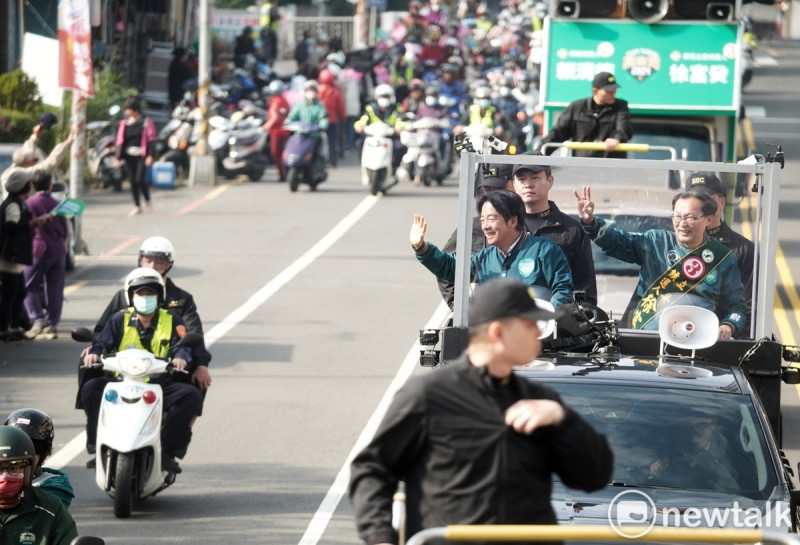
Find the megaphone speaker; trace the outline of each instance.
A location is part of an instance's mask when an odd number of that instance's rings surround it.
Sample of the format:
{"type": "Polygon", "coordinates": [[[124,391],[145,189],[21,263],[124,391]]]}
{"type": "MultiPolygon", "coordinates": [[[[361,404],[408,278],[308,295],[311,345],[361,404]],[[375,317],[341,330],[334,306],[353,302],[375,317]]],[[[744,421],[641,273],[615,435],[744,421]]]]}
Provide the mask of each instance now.
{"type": "Polygon", "coordinates": [[[734,8],[736,4],[736,0],[673,0],[673,8],[678,18],[704,20],[716,20],[725,19],[734,15],[734,8]],[[724,9],[727,8],[727,13],[724,9]]]}
{"type": "Polygon", "coordinates": [[[627,12],[630,17],[642,23],[651,24],[661,21],[666,15],[669,8],[669,0],[628,0],[627,5],[627,12]]]}
{"type": "Polygon", "coordinates": [[[691,349],[700,349],[709,347],[715,344],[718,338],[719,321],[716,315],[711,311],[700,307],[689,305],[678,305],[667,308],[659,315],[659,333],[661,340],[665,343],[678,348],[691,349]]]}
{"type": "Polygon", "coordinates": [[[706,19],[713,21],[733,21],[733,6],[727,3],[718,3],[709,3],[706,12],[706,19]]]}
{"type": "Polygon", "coordinates": [[[568,18],[578,18],[580,14],[580,0],[558,0],[555,12],[556,16],[568,18]]]}
{"type": "MultiPolygon", "coordinates": [[[[550,320],[539,320],[537,323],[541,331],[539,339],[544,339],[552,336],[555,331],[556,326],[556,322],[555,318],[550,320]]],[[[533,298],[537,307],[547,310],[551,312],[555,312],[554,306],[548,301],[537,298],[533,298]]]]}

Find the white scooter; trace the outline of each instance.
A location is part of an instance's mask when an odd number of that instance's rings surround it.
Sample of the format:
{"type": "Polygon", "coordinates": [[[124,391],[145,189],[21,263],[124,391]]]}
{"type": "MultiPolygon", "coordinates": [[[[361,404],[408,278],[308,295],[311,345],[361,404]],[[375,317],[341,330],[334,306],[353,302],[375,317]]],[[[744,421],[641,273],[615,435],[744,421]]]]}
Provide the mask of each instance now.
{"type": "MultiPolygon", "coordinates": [[[[156,379],[174,369],[169,360],[160,359],[151,353],[140,349],[126,349],[112,355],[102,356],[100,366],[107,372],[114,372],[123,379],[118,382],[110,382],[105,386],[98,419],[96,445],[96,484],[113,498],[114,515],[119,518],[128,518],[131,514],[133,502],[156,494],[174,483],[176,474],[161,469],[161,444],[160,439],[163,414],[163,396],[161,387],[156,379]]],[[[203,337],[192,333],[188,333],[173,349],[197,345],[203,337]]],[[[90,342],[93,337],[92,332],[83,327],[72,332],[72,338],[82,342],[90,342]]]]}
{"type": "Polygon", "coordinates": [[[392,137],[395,133],[395,129],[386,123],[379,122],[364,126],[365,140],[363,146],[361,161],[361,174],[362,184],[368,187],[371,195],[376,195],[380,192],[384,192],[390,187],[397,183],[392,163],[393,153],[393,142],[392,137]]]}
{"type": "Polygon", "coordinates": [[[440,186],[448,173],[449,161],[446,165],[441,153],[442,145],[442,130],[449,128],[449,120],[430,117],[425,117],[405,124],[401,136],[401,141],[407,148],[397,175],[398,179],[404,182],[410,180],[412,171],[418,172],[421,182],[428,187],[434,179],[440,186]]]}

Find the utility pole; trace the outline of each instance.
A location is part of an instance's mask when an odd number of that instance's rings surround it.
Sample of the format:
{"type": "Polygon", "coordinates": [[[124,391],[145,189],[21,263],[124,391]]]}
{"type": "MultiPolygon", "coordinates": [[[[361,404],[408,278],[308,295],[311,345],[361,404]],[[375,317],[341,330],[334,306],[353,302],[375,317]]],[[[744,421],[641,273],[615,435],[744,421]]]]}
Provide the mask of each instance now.
{"type": "Polygon", "coordinates": [[[209,112],[209,102],[208,98],[210,86],[210,62],[209,0],[199,0],[199,17],[198,88],[198,104],[201,114],[199,129],[199,139],[195,148],[195,152],[190,161],[190,170],[189,177],[190,185],[216,185],[215,158],[208,154],[209,112]]]}

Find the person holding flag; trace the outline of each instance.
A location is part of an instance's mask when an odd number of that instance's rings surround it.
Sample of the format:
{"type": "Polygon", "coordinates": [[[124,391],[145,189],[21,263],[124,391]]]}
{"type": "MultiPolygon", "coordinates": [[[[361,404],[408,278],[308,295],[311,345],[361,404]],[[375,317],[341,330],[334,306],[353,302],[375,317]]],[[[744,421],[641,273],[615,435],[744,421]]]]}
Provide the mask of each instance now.
{"type": "Polygon", "coordinates": [[[66,242],[68,235],[67,218],[53,213],[59,205],[59,201],[52,196],[52,176],[50,172],[40,172],[34,175],[32,182],[35,193],[26,200],[26,204],[34,217],[50,214],[53,219],[34,228],[32,252],[32,263],[25,266],[23,271],[26,294],[23,305],[33,326],[26,334],[27,339],[55,339],[57,335],[56,328],[61,318],[66,268],[66,242]],[[40,299],[38,286],[44,282],[45,306],[40,299]]]}

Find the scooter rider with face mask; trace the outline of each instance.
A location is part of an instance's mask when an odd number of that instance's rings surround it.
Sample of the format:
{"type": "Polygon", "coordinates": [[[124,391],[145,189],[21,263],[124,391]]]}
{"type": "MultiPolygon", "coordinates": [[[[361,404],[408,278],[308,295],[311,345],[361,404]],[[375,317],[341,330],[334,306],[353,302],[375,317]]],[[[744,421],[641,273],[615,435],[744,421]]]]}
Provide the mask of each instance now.
{"type": "Polygon", "coordinates": [[[67,473],[60,470],[43,466],[44,462],[52,452],[52,447],[55,431],[52,419],[45,412],[31,408],[22,408],[12,412],[5,421],[5,425],[17,428],[26,433],[34,444],[35,452],[35,462],[32,477],[32,486],[39,487],[59,499],[68,509],[75,495],[67,473]]]}
{"type": "Polygon", "coordinates": [[[30,543],[53,545],[69,545],[78,534],[75,523],[66,507],[54,496],[32,485],[35,462],[35,448],[31,440],[25,432],[12,426],[0,426],[0,498],[0,543],[19,545],[30,543]]]}
{"type": "MultiPolygon", "coordinates": [[[[143,241],[138,253],[138,267],[150,267],[160,273],[165,282],[166,292],[162,307],[180,316],[186,327],[187,332],[203,335],[203,327],[193,295],[179,287],[167,276],[174,264],[176,251],[173,244],[166,237],[154,236],[143,241]]],[[[190,379],[203,393],[211,386],[211,380],[208,365],[212,357],[203,343],[192,348],[192,365],[190,379]]],[[[112,298],[94,328],[95,335],[100,333],[112,315],[130,306],[125,289],[120,289],[112,298]]],[[[84,409],[79,391],[88,380],[103,375],[99,370],[82,367],[79,370],[79,389],[75,409],[84,409]]],[[[89,347],[81,355],[82,360],[89,352],[89,347]]],[[[96,460],[92,457],[90,463],[96,460]]]]}
{"type": "Polygon", "coordinates": [[[395,170],[399,165],[406,150],[400,141],[398,135],[402,128],[402,119],[403,111],[401,106],[396,101],[394,90],[389,84],[380,84],[374,90],[375,101],[367,104],[363,116],[354,123],[354,130],[360,134],[364,132],[365,127],[374,123],[384,123],[396,129],[396,133],[393,139],[393,151],[392,160],[395,170]]]}
{"type": "MultiPolygon", "coordinates": [[[[144,266],[132,271],[126,278],[125,291],[130,308],[117,312],[111,317],[95,340],[89,352],[83,359],[83,365],[88,368],[99,362],[101,354],[131,348],[146,350],[161,358],[169,356],[171,346],[175,345],[186,333],[186,327],[180,317],[160,307],[165,299],[165,286],[163,278],[156,270],[144,266]]],[[[202,403],[201,392],[191,384],[171,380],[162,385],[164,398],[163,408],[165,415],[161,432],[162,452],[162,469],[179,474],[181,469],[174,457],[181,458],[185,455],[191,434],[190,426],[202,403]]],[[[97,424],[103,391],[110,378],[100,377],[89,380],[82,388],[80,394],[87,417],[87,446],[96,445],[97,424]]],[[[174,352],[171,362],[176,371],[190,370],[194,364],[190,349],[182,346],[174,352]]]]}

